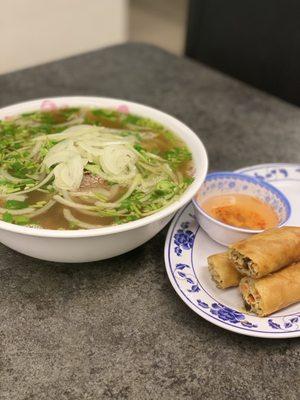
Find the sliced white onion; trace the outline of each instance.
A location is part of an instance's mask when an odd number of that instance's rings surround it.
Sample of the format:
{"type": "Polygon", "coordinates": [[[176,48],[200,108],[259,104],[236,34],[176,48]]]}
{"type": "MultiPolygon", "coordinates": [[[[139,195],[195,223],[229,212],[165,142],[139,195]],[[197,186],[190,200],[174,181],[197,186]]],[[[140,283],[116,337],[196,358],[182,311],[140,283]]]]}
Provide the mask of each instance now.
{"type": "Polygon", "coordinates": [[[84,167],[82,158],[77,153],[71,158],[67,160],[67,161],[57,165],[54,169],[55,180],[54,183],[55,187],[61,190],[77,190],[80,186],[83,176],[83,171],[84,167]]]}
{"type": "Polygon", "coordinates": [[[73,216],[70,210],[68,209],[63,209],[63,214],[66,220],[72,223],[73,223],[79,227],[85,229],[92,229],[104,227],[101,225],[90,224],[80,220],[73,216]]]}
{"type": "Polygon", "coordinates": [[[177,178],[173,171],[169,165],[170,164],[163,164],[162,166],[169,177],[175,182],[177,182],[177,178]]]}
{"type": "Polygon", "coordinates": [[[97,206],[103,208],[115,208],[121,204],[121,202],[130,196],[140,182],[141,181],[141,177],[140,175],[136,175],[136,176],[132,183],[126,192],[115,202],[110,202],[112,203],[98,201],[94,204],[97,206]]]}
{"type": "Polygon", "coordinates": [[[30,157],[33,158],[40,150],[43,144],[43,142],[41,141],[37,141],[33,147],[30,153],[30,157]]]}
{"type": "Polygon", "coordinates": [[[81,213],[81,214],[90,216],[99,217],[99,213],[97,212],[90,211],[81,209],[77,209],[77,212],[81,213]]]}
{"type": "Polygon", "coordinates": [[[2,214],[6,212],[12,215],[23,215],[28,214],[34,211],[35,211],[35,209],[31,207],[29,207],[21,209],[16,210],[10,209],[8,209],[0,207],[0,213],[2,213],[2,214]]]}
{"type": "Polygon", "coordinates": [[[43,164],[48,168],[58,163],[64,162],[75,155],[79,154],[78,153],[72,141],[68,140],[65,140],[53,146],[49,151],[43,161],[43,164]]]}
{"type": "MultiPolygon", "coordinates": [[[[40,183],[30,188],[26,189],[22,191],[17,192],[18,195],[31,192],[38,189],[43,186],[51,180],[54,174],[54,171],[51,171],[40,183]]],[[[2,195],[0,197],[7,197],[7,195],[0,194],[2,195]]]]}
{"type": "Polygon", "coordinates": [[[6,200],[10,200],[25,201],[28,196],[26,195],[13,194],[15,193],[11,194],[10,194],[6,196],[6,200]]]}
{"type": "Polygon", "coordinates": [[[28,178],[22,179],[23,178],[18,178],[14,177],[11,175],[5,170],[0,169],[0,176],[5,179],[13,183],[21,183],[28,180],[28,178]]]}
{"type": "Polygon", "coordinates": [[[158,183],[162,180],[166,178],[166,176],[162,175],[154,175],[156,176],[152,176],[146,179],[143,179],[139,185],[139,190],[140,190],[145,193],[147,193],[151,192],[156,185],[158,183]]]}
{"type": "Polygon", "coordinates": [[[71,119],[70,121],[59,124],[56,124],[55,127],[65,127],[76,124],[83,124],[81,123],[85,120],[84,119],[83,117],[77,117],[79,118],[71,119]]]}
{"type": "Polygon", "coordinates": [[[46,135],[49,140],[56,140],[73,139],[77,137],[79,137],[87,133],[96,132],[98,127],[96,126],[81,124],[83,125],[78,125],[68,128],[62,132],[55,134],[46,135]]]}
{"type": "MultiPolygon", "coordinates": [[[[84,150],[88,156],[93,155],[91,156],[96,156],[96,157],[101,155],[102,154],[102,150],[98,148],[91,146],[88,144],[82,141],[79,141],[76,143],[78,147],[84,150]]],[[[91,161],[95,158],[91,157],[91,161]]]]}
{"type": "Polygon", "coordinates": [[[50,200],[49,202],[42,207],[31,213],[27,216],[31,218],[34,217],[41,215],[50,209],[56,202],[54,200],[50,200]]]}
{"type": "Polygon", "coordinates": [[[72,208],[79,209],[95,211],[95,206],[91,206],[74,202],[66,199],[59,195],[55,195],[54,194],[53,199],[60,203],[64,205],[72,208]]]}
{"type": "Polygon", "coordinates": [[[134,166],[130,172],[126,175],[117,175],[107,174],[100,170],[95,173],[98,176],[102,178],[107,181],[126,185],[136,176],[137,172],[137,170],[135,166],[134,166]]]}
{"type": "Polygon", "coordinates": [[[119,145],[115,146],[108,146],[104,148],[101,156],[100,157],[100,161],[103,171],[108,174],[117,175],[121,175],[119,174],[125,175],[129,173],[135,165],[137,158],[136,156],[130,149],[123,145],[119,145]]]}
{"type": "Polygon", "coordinates": [[[72,192],[72,196],[77,197],[85,196],[89,197],[93,197],[95,200],[97,194],[101,195],[107,198],[109,198],[114,197],[117,193],[119,189],[119,185],[115,185],[111,187],[109,187],[109,190],[101,187],[97,187],[89,189],[89,191],[86,191],[72,192]]]}

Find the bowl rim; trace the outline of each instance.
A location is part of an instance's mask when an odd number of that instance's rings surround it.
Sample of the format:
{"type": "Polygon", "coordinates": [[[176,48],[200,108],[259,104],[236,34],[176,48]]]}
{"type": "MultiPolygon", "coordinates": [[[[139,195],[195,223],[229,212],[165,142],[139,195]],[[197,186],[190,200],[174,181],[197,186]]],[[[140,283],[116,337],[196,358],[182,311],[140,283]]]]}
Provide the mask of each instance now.
{"type": "MultiPolygon", "coordinates": [[[[232,172],[228,171],[222,171],[220,172],[214,172],[207,174],[204,182],[215,179],[229,177],[236,179],[240,179],[246,181],[258,184],[264,187],[271,192],[281,199],[283,203],[286,210],[286,217],[280,224],[276,225],[277,228],[283,226],[287,222],[290,217],[291,213],[291,208],[290,203],[287,197],[278,189],[274,186],[267,182],[253,177],[245,174],[232,172]]],[[[196,207],[197,211],[203,215],[212,222],[224,228],[238,232],[254,234],[261,233],[266,230],[262,229],[258,230],[235,227],[224,223],[214,218],[204,211],[196,199],[197,193],[192,200],[194,206],[196,207]]]]}
{"type": "Polygon", "coordinates": [[[170,128],[170,124],[178,127],[178,131],[175,132],[186,144],[193,154],[193,159],[195,167],[194,181],[179,198],[168,206],[153,214],[137,220],[118,225],[113,225],[106,227],[88,229],[66,230],[42,229],[17,225],[0,220],[0,229],[14,233],[30,236],[57,238],[77,238],[92,237],[116,234],[145,226],[156,222],[173,214],[177,211],[193,198],[204,181],[208,170],[208,157],[206,149],[202,141],[192,129],[172,115],[141,103],[134,102],[123,99],[97,96],[55,96],[24,101],[0,108],[0,121],[4,117],[6,113],[13,116],[23,112],[22,108],[30,110],[40,109],[42,102],[51,102],[56,103],[58,107],[79,105],[78,106],[88,106],[113,108],[123,105],[137,109],[141,112],[135,110],[131,112],[154,120],[174,131],[174,128],[170,128]],[[187,143],[186,136],[193,142],[193,147],[187,143]],[[148,115],[153,113],[155,116],[148,115]],[[101,104],[101,102],[110,104],[101,104]],[[160,118],[165,121],[161,122],[160,118]]]}

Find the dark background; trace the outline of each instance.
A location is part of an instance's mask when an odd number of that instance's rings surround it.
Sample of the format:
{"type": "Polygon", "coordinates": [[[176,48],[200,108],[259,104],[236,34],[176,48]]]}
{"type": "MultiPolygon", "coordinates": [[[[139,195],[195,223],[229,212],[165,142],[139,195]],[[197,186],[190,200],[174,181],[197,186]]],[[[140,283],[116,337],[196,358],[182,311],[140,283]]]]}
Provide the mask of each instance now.
{"type": "Polygon", "coordinates": [[[299,77],[300,65],[300,0],[190,0],[189,7],[186,46],[186,55],[200,61],[290,102],[300,106],[300,81],[299,77]]]}

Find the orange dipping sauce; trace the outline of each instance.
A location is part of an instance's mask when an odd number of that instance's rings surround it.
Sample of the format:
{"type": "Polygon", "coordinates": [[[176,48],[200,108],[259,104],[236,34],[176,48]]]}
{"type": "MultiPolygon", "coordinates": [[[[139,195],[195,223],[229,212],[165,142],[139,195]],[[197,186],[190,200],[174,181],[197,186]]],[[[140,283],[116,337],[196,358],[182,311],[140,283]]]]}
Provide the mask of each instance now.
{"type": "Polygon", "coordinates": [[[257,230],[262,230],[275,227],[279,224],[279,219],[276,213],[272,207],[255,197],[248,195],[231,193],[233,194],[228,194],[213,196],[200,203],[203,210],[212,217],[223,223],[240,228],[243,228],[257,230]]]}

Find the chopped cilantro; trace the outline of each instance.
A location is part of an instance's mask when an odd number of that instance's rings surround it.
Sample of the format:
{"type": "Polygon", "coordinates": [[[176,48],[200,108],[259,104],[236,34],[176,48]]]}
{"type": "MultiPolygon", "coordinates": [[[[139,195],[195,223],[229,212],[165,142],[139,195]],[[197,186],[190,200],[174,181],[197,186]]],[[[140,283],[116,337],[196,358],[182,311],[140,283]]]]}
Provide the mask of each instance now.
{"type": "Polygon", "coordinates": [[[112,121],[116,121],[118,117],[118,113],[117,112],[113,110],[103,109],[95,109],[91,111],[92,114],[97,117],[101,117],[112,121]]]}
{"type": "Polygon", "coordinates": [[[28,217],[21,215],[19,216],[14,216],[13,220],[15,221],[12,221],[16,224],[21,225],[26,225],[30,223],[30,219],[28,217]]]}
{"type": "Polygon", "coordinates": [[[136,125],[139,121],[141,118],[135,115],[127,114],[123,114],[127,116],[123,119],[123,123],[126,124],[131,124],[136,125]]]}
{"type": "Polygon", "coordinates": [[[10,209],[16,210],[21,209],[27,208],[28,206],[28,205],[25,201],[13,200],[7,200],[4,205],[5,208],[10,209]]]}
{"type": "Polygon", "coordinates": [[[27,217],[22,215],[18,216],[14,216],[8,212],[6,212],[2,215],[2,219],[4,222],[13,223],[20,225],[26,225],[30,223],[30,219],[27,217]]]}
{"type": "Polygon", "coordinates": [[[177,167],[184,162],[189,161],[193,158],[189,150],[185,147],[176,147],[172,149],[167,151],[163,154],[163,156],[173,167],[177,167]]]}
{"type": "Polygon", "coordinates": [[[187,177],[183,178],[183,181],[187,186],[193,183],[194,182],[194,178],[192,177],[187,177]]]}
{"type": "Polygon", "coordinates": [[[12,214],[11,214],[7,212],[5,212],[2,216],[2,220],[6,222],[11,223],[13,222],[13,218],[12,214]]]}
{"type": "Polygon", "coordinates": [[[95,164],[90,164],[90,163],[86,165],[85,168],[87,170],[93,174],[95,175],[99,175],[100,171],[101,173],[100,166],[95,164]]]}
{"type": "Polygon", "coordinates": [[[139,152],[145,151],[145,149],[139,144],[135,144],[134,146],[135,150],[137,150],[139,152]]]}
{"type": "Polygon", "coordinates": [[[165,195],[172,193],[176,190],[177,186],[175,183],[167,180],[163,180],[158,183],[157,184],[155,190],[156,194],[160,195],[158,196],[165,195]]]}
{"type": "Polygon", "coordinates": [[[68,223],[69,225],[69,229],[75,230],[73,229],[78,229],[78,225],[74,222],[73,221],[69,221],[68,223]]]}

